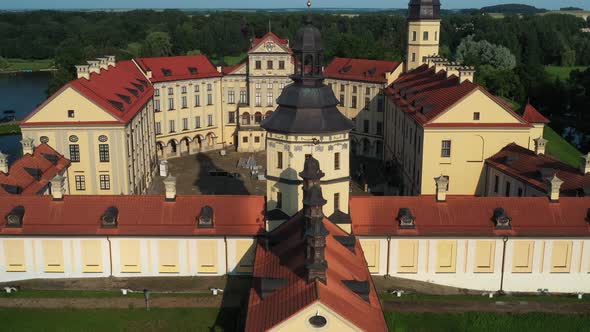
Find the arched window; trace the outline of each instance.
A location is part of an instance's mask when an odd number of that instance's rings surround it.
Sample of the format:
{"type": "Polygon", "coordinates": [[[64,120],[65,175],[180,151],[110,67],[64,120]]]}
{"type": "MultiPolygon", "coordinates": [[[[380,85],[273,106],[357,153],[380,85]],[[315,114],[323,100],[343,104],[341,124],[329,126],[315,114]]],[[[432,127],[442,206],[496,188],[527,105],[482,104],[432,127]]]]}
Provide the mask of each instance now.
{"type": "Polygon", "coordinates": [[[250,125],[250,114],[247,112],[246,112],[242,114],[242,125],[250,125]]]}
{"type": "Polygon", "coordinates": [[[260,124],[262,120],[262,113],[260,112],[256,112],[255,115],[255,122],[256,124],[260,124]]]}

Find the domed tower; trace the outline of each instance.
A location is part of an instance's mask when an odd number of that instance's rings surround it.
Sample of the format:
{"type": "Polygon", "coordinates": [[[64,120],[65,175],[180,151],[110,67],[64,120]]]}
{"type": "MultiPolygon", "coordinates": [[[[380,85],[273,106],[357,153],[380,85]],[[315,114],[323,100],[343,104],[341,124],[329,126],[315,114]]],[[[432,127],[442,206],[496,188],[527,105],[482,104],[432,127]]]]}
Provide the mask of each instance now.
{"type": "Polygon", "coordinates": [[[323,193],[328,203],[324,206],[324,213],[329,216],[337,209],[348,214],[349,182],[349,133],[354,124],[337,109],[338,100],[334,95],[331,88],[325,85],[322,66],[324,50],[320,32],[312,23],[309,15],[304,24],[296,34],[292,49],[295,63],[294,73],[291,77],[293,83],[287,86],[277,100],[278,106],[275,112],[260,125],[267,131],[267,211],[278,209],[291,216],[302,209],[303,196],[302,185],[303,181],[298,172],[306,159],[312,156],[323,165],[325,174],[321,181],[323,193]]]}
{"type": "Polygon", "coordinates": [[[408,23],[408,51],[406,63],[406,69],[411,70],[423,64],[424,64],[424,56],[439,55],[440,23],[440,9],[441,5],[439,0],[410,0],[409,5],[409,10],[407,19],[408,23]]]}

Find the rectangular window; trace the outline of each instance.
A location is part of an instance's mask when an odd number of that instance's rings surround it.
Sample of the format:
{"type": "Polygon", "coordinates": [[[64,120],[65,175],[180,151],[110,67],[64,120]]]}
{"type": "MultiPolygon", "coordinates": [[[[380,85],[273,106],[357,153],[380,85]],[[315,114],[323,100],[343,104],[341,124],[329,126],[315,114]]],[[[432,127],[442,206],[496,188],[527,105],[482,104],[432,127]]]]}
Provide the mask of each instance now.
{"type": "Polygon", "coordinates": [[[412,41],[416,41],[417,39],[417,33],[418,32],[414,31],[412,33],[412,41]]]}
{"type": "Polygon", "coordinates": [[[168,98],[168,110],[174,110],[174,99],[172,98],[168,98]]]}
{"type": "Polygon", "coordinates": [[[255,144],[256,143],[260,143],[260,136],[255,136],[254,139],[255,144]]]}
{"type": "Polygon", "coordinates": [[[412,54],[411,60],[412,59],[411,61],[414,62],[416,61],[416,55],[417,54],[413,53],[412,54]]]}
{"type": "Polygon", "coordinates": [[[267,63],[267,69],[273,69],[273,62],[272,60],[268,60],[267,63]]]}
{"type": "Polygon", "coordinates": [[[279,68],[280,70],[284,70],[285,68],[285,62],[284,60],[280,60],[279,63],[279,68]]]}
{"type": "Polygon", "coordinates": [[[371,99],[368,97],[365,98],[365,103],[364,108],[368,110],[370,107],[370,103],[371,99]]]}
{"type": "Polygon", "coordinates": [[[494,193],[498,193],[499,189],[499,176],[497,175],[495,175],[494,180],[494,193]]]}
{"type": "Polygon", "coordinates": [[[255,98],[256,106],[259,107],[261,106],[261,96],[260,92],[257,92],[255,98]]]}
{"type": "Polygon", "coordinates": [[[236,113],[235,111],[231,111],[230,113],[229,111],[228,122],[231,123],[235,123],[236,121],[236,113]]]}
{"type": "Polygon", "coordinates": [[[281,152],[277,152],[277,167],[278,169],[282,169],[283,167],[283,153],[281,152]]]}
{"type": "Polygon", "coordinates": [[[208,115],[208,126],[210,127],[214,125],[213,119],[213,115],[209,114],[211,115],[208,115]]]}
{"type": "Polygon", "coordinates": [[[438,41],[438,31],[435,31],[435,41],[438,41]]]}
{"type": "Polygon", "coordinates": [[[80,153],[79,144],[70,144],[69,147],[70,157],[70,161],[73,162],[80,162],[80,153]]]}
{"type": "Polygon", "coordinates": [[[551,273],[569,273],[570,271],[572,250],[572,241],[553,241],[552,247],[551,266],[551,273]]]}
{"type": "Polygon", "coordinates": [[[100,162],[108,162],[110,161],[109,150],[109,145],[107,144],[99,144],[99,158],[100,162]]]}
{"type": "Polygon", "coordinates": [[[339,193],[335,193],[334,196],[334,211],[335,211],[339,210],[340,204],[340,195],[339,193]]]}
{"type": "Polygon", "coordinates": [[[369,98],[371,94],[371,88],[369,87],[367,87],[365,93],[369,98]]]}
{"type": "Polygon", "coordinates": [[[64,273],[64,268],[63,245],[62,240],[42,240],[42,247],[44,266],[44,272],[55,273],[64,273]]]}
{"type": "Polygon", "coordinates": [[[141,273],[141,259],[140,240],[121,240],[119,242],[120,264],[122,273],[141,273]]]}
{"type": "Polygon", "coordinates": [[[513,246],[512,273],[532,273],[534,246],[534,241],[513,241],[513,246]]]}
{"type": "Polygon", "coordinates": [[[276,196],[277,201],[276,204],[276,208],[281,209],[282,207],[282,192],[277,192],[277,198],[276,196]]]}
{"type": "Polygon", "coordinates": [[[183,130],[188,130],[189,128],[188,122],[188,118],[184,118],[182,119],[183,125],[183,130]]]}
{"type": "Polygon", "coordinates": [[[340,84],[340,92],[344,92],[345,91],[345,87],[343,83],[341,86],[340,84]]]}
{"type": "Polygon", "coordinates": [[[157,87],[155,90],[154,88],[154,95],[155,97],[159,97],[160,95],[160,91],[157,87]]]}
{"type": "Polygon", "coordinates": [[[110,190],[110,175],[100,175],[99,179],[100,185],[100,189],[103,190],[110,190]]]}
{"type": "Polygon", "coordinates": [[[523,189],[522,188],[518,188],[518,197],[522,197],[523,195],[523,189]]]}
{"type": "Polygon", "coordinates": [[[398,273],[417,273],[418,265],[418,240],[398,240],[398,273]]]}
{"type": "Polygon", "coordinates": [[[25,255],[24,240],[4,240],[4,256],[6,268],[6,272],[25,272],[26,270],[25,255]]]}
{"type": "Polygon", "coordinates": [[[260,70],[261,68],[261,61],[257,60],[259,61],[255,61],[255,69],[260,70]]]}
{"type": "Polygon", "coordinates": [[[357,93],[357,86],[353,86],[353,90],[352,93],[355,94],[357,93]]]}
{"type": "Polygon", "coordinates": [[[213,84],[209,83],[207,85],[207,91],[212,91],[212,85],[213,84]]]}
{"type": "Polygon", "coordinates": [[[158,112],[161,110],[160,105],[160,100],[155,100],[154,103],[154,109],[157,113],[158,112]]]}
{"type": "Polygon", "coordinates": [[[352,96],[352,101],[351,106],[352,108],[356,108],[357,106],[357,98],[356,96],[352,96]]]}
{"type": "Polygon", "coordinates": [[[269,82],[267,85],[267,89],[273,89],[273,83],[269,82]]]}
{"type": "Polygon", "coordinates": [[[174,240],[158,240],[158,247],[159,251],[158,255],[159,259],[159,273],[179,273],[179,250],[178,241],[174,240]]]}
{"type": "Polygon", "coordinates": [[[248,137],[247,136],[243,136],[242,139],[243,143],[248,143],[248,137]]]}
{"type": "Polygon", "coordinates": [[[451,141],[449,140],[444,140],[442,141],[441,150],[441,157],[448,158],[451,156],[451,141]]]}
{"type": "Polygon", "coordinates": [[[175,132],[175,121],[173,120],[169,120],[169,132],[171,133],[175,132]]]}
{"type": "Polygon", "coordinates": [[[195,107],[199,107],[201,106],[200,99],[200,95],[195,95],[195,107]]]}
{"type": "Polygon", "coordinates": [[[423,34],[423,39],[424,41],[428,41],[429,39],[429,35],[428,31],[424,31],[423,34]]]}
{"type": "Polygon", "coordinates": [[[197,273],[217,273],[217,267],[218,257],[217,253],[218,245],[217,247],[218,241],[216,240],[197,240],[197,250],[198,258],[197,256],[198,266],[197,273]]]}
{"type": "Polygon", "coordinates": [[[273,106],[273,100],[274,102],[273,94],[272,92],[268,92],[267,95],[267,106],[273,106]]]}
{"type": "Polygon", "coordinates": [[[240,91],[240,103],[243,104],[247,104],[247,92],[245,90],[241,90],[243,91],[240,91]]]}
{"type": "Polygon", "coordinates": [[[213,103],[212,94],[208,94],[207,97],[207,105],[213,105],[213,103]]]}
{"type": "Polygon", "coordinates": [[[181,100],[182,102],[182,108],[185,109],[188,107],[187,102],[187,98],[186,96],[182,96],[181,100]]]}
{"type": "Polygon", "coordinates": [[[342,94],[340,95],[339,104],[340,106],[344,106],[344,95],[342,94]]]}
{"type": "Polygon", "coordinates": [[[511,183],[508,181],[506,181],[505,193],[505,197],[510,197],[511,193],[511,183]]]}
{"type": "Polygon", "coordinates": [[[173,88],[169,87],[171,88],[168,88],[168,95],[173,95],[174,93],[173,88]]]}
{"type": "Polygon", "coordinates": [[[436,273],[456,273],[456,263],[457,241],[455,240],[437,240],[437,254],[436,269],[436,273]]]}
{"type": "Polygon", "coordinates": [[[260,89],[261,87],[261,85],[258,81],[255,85],[256,90],[257,89],[260,89]]]}
{"type": "Polygon", "coordinates": [[[187,89],[186,86],[182,86],[181,88],[181,92],[182,94],[186,94],[187,93],[187,89]]]}
{"type": "Polygon", "coordinates": [[[381,93],[378,97],[377,101],[378,101],[377,111],[379,112],[383,112],[384,110],[384,98],[382,94],[381,93]]]}
{"type": "Polygon", "coordinates": [[[200,120],[200,116],[196,116],[195,119],[195,128],[200,128],[201,126],[200,120]]]}
{"type": "Polygon", "coordinates": [[[473,120],[477,121],[480,120],[480,112],[474,112],[473,115],[473,120]]]}
{"type": "Polygon", "coordinates": [[[340,154],[341,153],[337,152],[334,155],[334,169],[336,170],[340,170],[340,154]]]}
{"type": "Polygon", "coordinates": [[[75,178],[75,182],[76,190],[78,191],[82,191],[86,190],[85,183],[85,176],[83,175],[76,175],[75,178]]]}
{"type": "Polygon", "coordinates": [[[365,133],[369,133],[369,128],[370,128],[369,124],[369,120],[364,120],[363,123],[363,132],[365,133]]]}
{"type": "Polygon", "coordinates": [[[195,84],[194,88],[194,92],[199,92],[200,90],[200,86],[197,84],[195,84]]]}
{"type": "Polygon", "coordinates": [[[476,241],[475,260],[474,273],[492,273],[494,270],[495,248],[495,241],[476,241]]]}
{"type": "Polygon", "coordinates": [[[377,122],[376,127],[376,135],[383,135],[383,123],[381,122],[377,122]]]}
{"type": "Polygon", "coordinates": [[[160,122],[156,122],[155,125],[155,131],[156,135],[162,134],[161,133],[161,124],[160,122]]]}
{"type": "Polygon", "coordinates": [[[235,104],[235,91],[233,90],[229,90],[228,93],[228,103],[231,104],[235,104]]]}

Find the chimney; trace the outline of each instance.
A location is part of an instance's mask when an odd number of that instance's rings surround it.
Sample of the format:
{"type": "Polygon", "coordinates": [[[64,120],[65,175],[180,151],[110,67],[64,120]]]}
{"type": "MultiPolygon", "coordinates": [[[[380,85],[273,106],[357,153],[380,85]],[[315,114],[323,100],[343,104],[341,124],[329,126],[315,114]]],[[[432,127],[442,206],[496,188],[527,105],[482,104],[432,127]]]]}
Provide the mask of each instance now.
{"type": "Polygon", "coordinates": [[[307,278],[308,283],[319,280],[325,284],[327,281],[326,276],[327,262],[325,258],[326,237],[329,233],[325,227],[323,221],[324,217],[322,208],[327,202],[323,197],[320,184],[320,180],[324,175],[319,166],[319,162],[314,157],[308,157],[305,162],[303,171],[299,175],[304,179],[303,188],[303,214],[305,223],[306,260],[307,278]]]}
{"type": "Polygon", "coordinates": [[[163,182],[165,187],[165,197],[166,201],[175,201],[176,199],[176,178],[170,174],[163,182]]]}
{"type": "Polygon", "coordinates": [[[441,70],[445,70],[447,66],[449,63],[449,61],[443,58],[441,58],[439,57],[438,59],[434,60],[435,73],[437,73],[441,70]]]}
{"type": "Polygon", "coordinates": [[[550,201],[553,202],[558,202],[560,197],[560,189],[563,183],[564,182],[555,175],[557,174],[554,174],[552,178],[548,179],[547,179],[550,184],[550,201]]]}
{"type": "Polygon", "coordinates": [[[23,156],[27,154],[33,155],[34,151],[34,143],[33,145],[34,140],[33,139],[28,137],[24,137],[21,141],[21,143],[23,151],[23,156]]]}
{"type": "Polygon", "coordinates": [[[460,77],[460,75],[459,68],[462,66],[456,63],[452,62],[448,64],[447,63],[446,70],[447,74],[447,78],[451,77],[453,75],[460,77]]]}
{"type": "Polygon", "coordinates": [[[437,202],[445,202],[448,188],[449,181],[448,177],[441,174],[439,177],[435,178],[436,186],[436,198],[437,202]]]}
{"type": "Polygon", "coordinates": [[[99,61],[99,67],[102,69],[108,70],[108,58],[104,57],[101,57],[96,59],[99,61]]]}
{"type": "Polygon", "coordinates": [[[460,82],[462,83],[466,80],[469,80],[470,82],[474,82],[475,68],[473,67],[467,66],[463,66],[458,69],[459,73],[460,82]]]}
{"type": "Polygon", "coordinates": [[[76,65],[77,77],[78,78],[82,78],[89,79],[90,71],[89,71],[90,66],[88,65],[76,65]]]}
{"type": "Polygon", "coordinates": [[[146,71],[146,76],[148,79],[152,79],[152,72],[150,68],[147,68],[146,71]]]}
{"type": "Polygon", "coordinates": [[[107,65],[109,66],[116,67],[116,57],[113,55],[108,55],[106,56],[107,60],[107,65]]]}
{"type": "Polygon", "coordinates": [[[3,173],[8,174],[9,172],[8,155],[4,154],[0,151],[0,172],[3,173]]]}
{"type": "Polygon", "coordinates": [[[581,167],[581,170],[583,175],[590,174],[590,152],[580,158],[582,159],[581,167]]]}
{"type": "Polygon", "coordinates": [[[546,148],[546,146],[548,142],[549,141],[543,138],[544,137],[540,137],[535,139],[534,138],[535,146],[535,153],[538,154],[536,155],[545,154],[546,148]]]}
{"type": "Polygon", "coordinates": [[[438,56],[434,55],[424,56],[424,61],[428,66],[429,68],[433,66],[434,64],[433,60],[438,59],[438,56]]]}
{"type": "Polygon", "coordinates": [[[221,73],[222,73],[222,66],[218,66],[216,67],[218,72],[221,73]]]}
{"type": "Polygon", "coordinates": [[[57,175],[51,179],[50,183],[51,193],[52,196],[54,201],[59,201],[63,200],[64,190],[65,177],[62,176],[58,174],[59,175],[57,175]]]}
{"type": "Polygon", "coordinates": [[[91,61],[87,61],[87,62],[89,66],[89,72],[92,73],[99,73],[100,71],[100,62],[97,60],[89,60],[91,61]]]}

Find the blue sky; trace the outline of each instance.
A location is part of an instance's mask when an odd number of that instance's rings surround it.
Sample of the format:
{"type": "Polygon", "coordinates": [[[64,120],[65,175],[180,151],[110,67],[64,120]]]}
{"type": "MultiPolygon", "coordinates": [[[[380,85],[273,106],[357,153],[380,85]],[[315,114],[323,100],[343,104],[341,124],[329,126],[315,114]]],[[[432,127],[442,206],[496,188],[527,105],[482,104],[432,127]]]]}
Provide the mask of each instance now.
{"type": "MultiPolygon", "coordinates": [[[[0,0],[0,9],[44,9],[67,8],[284,8],[305,7],[306,0],[218,0],[214,1],[206,0],[91,0],[0,0]]],[[[519,3],[528,4],[543,8],[552,9],[568,6],[578,7],[590,10],[590,1],[586,0],[513,0],[509,1],[497,0],[442,0],[443,8],[471,8],[506,3],[519,3]]],[[[402,8],[407,6],[408,0],[313,0],[314,6],[318,7],[365,8],[402,8]]]]}

